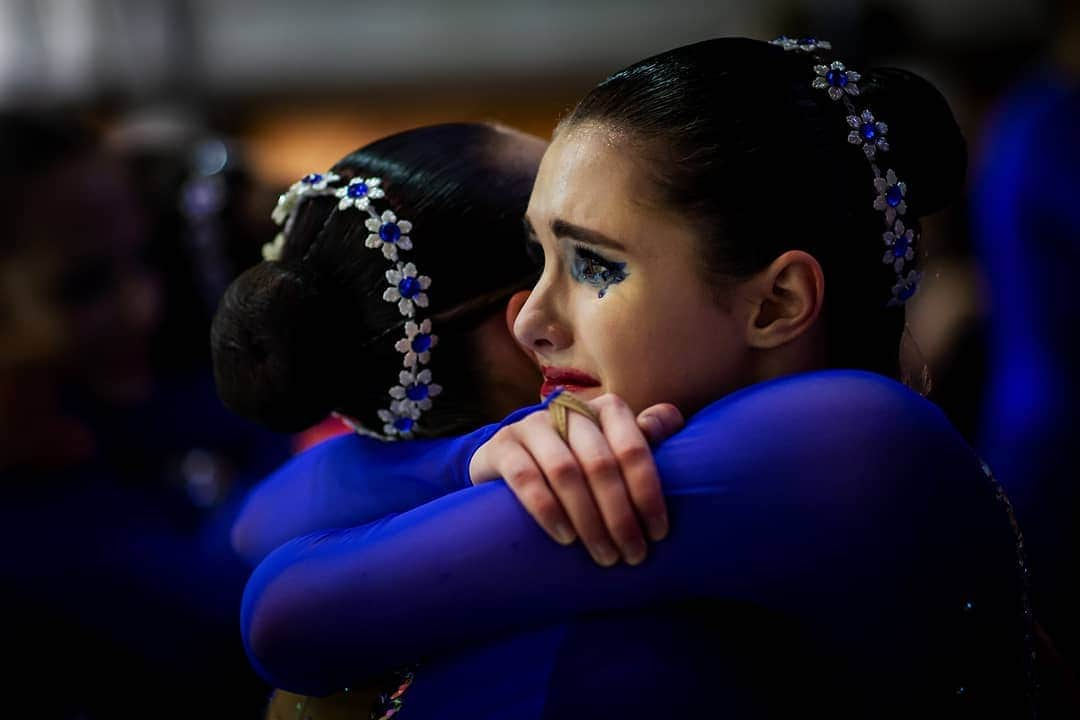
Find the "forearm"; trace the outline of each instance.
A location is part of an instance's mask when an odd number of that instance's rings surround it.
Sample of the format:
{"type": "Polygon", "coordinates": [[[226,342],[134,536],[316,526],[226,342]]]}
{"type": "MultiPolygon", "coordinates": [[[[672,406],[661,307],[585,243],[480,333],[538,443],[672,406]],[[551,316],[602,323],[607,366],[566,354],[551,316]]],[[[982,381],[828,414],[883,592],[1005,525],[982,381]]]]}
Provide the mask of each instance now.
{"type": "Polygon", "coordinates": [[[871,396],[861,408],[854,403],[860,388],[824,383],[806,398],[788,390],[761,394],[751,403],[736,400],[699,415],[655,453],[671,518],[671,533],[641,566],[597,567],[580,547],[562,548],[539,529],[501,480],[455,492],[407,512],[361,527],[313,534],[285,544],[256,569],[245,592],[241,622],[248,652],[264,677],[274,684],[303,692],[325,693],[430,653],[438,654],[519,630],[591,612],[641,607],[686,598],[721,598],[765,606],[782,613],[843,617],[858,590],[880,594],[877,607],[902,603],[911,591],[898,567],[938,564],[946,558],[911,561],[930,544],[912,537],[932,538],[956,519],[956,506],[943,501],[983,486],[941,481],[937,478],[969,478],[975,469],[970,451],[935,429],[943,422],[939,412],[928,412],[923,401],[896,407],[871,396]],[[937,493],[939,502],[927,502],[927,493],[937,493]]]}
{"type": "Polygon", "coordinates": [[[394,513],[409,510],[469,484],[466,473],[467,459],[498,427],[487,426],[465,436],[390,444],[356,436],[347,436],[328,441],[296,457],[252,490],[230,532],[233,549],[251,565],[255,565],[276,547],[293,538],[320,530],[361,525],[394,513]]]}

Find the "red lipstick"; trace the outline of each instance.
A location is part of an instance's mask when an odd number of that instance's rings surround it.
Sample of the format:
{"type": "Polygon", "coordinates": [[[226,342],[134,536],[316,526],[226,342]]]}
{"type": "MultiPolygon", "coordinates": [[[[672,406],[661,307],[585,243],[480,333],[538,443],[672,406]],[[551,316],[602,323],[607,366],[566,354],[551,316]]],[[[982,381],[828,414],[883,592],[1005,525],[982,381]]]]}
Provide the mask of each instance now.
{"type": "Polygon", "coordinates": [[[600,385],[600,381],[587,373],[573,368],[562,367],[542,366],[541,369],[544,379],[540,394],[545,397],[560,386],[571,392],[575,392],[600,385]]]}

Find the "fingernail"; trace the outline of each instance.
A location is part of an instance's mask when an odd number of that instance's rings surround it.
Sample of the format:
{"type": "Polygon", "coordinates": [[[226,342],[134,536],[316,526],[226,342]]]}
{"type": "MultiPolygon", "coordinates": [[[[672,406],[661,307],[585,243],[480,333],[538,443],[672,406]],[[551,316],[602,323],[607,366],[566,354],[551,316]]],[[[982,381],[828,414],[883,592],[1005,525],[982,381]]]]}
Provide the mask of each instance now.
{"type": "Polygon", "coordinates": [[[643,541],[635,540],[624,546],[624,558],[629,565],[637,565],[644,561],[646,554],[646,547],[643,541]]]}
{"type": "Polygon", "coordinates": [[[613,546],[609,543],[603,542],[590,547],[590,552],[594,560],[599,564],[606,567],[614,565],[619,560],[619,555],[613,546]]]}
{"type": "Polygon", "coordinates": [[[654,437],[658,437],[663,431],[664,427],[661,421],[654,415],[649,414],[642,417],[642,421],[646,424],[649,430],[649,434],[654,437]]]}
{"type": "Polygon", "coordinates": [[[669,528],[666,514],[647,518],[647,527],[650,538],[654,541],[662,540],[666,535],[669,528]]]}
{"type": "Polygon", "coordinates": [[[568,545],[574,542],[576,536],[570,528],[564,524],[560,523],[557,523],[554,528],[557,541],[564,545],[568,545]]]}

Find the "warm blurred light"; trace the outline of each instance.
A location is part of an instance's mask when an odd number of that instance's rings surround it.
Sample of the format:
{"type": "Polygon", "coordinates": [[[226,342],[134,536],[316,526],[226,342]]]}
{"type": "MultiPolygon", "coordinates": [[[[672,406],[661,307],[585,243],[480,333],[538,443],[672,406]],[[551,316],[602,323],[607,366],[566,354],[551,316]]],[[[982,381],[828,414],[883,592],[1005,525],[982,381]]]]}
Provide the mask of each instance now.
{"type": "Polygon", "coordinates": [[[327,169],[352,150],[398,129],[395,121],[379,121],[366,120],[354,114],[330,109],[322,111],[312,110],[284,112],[257,121],[253,124],[248,140],[249,159],[256,174],[272,185],[287,185],[308,172],[327,169]]]}

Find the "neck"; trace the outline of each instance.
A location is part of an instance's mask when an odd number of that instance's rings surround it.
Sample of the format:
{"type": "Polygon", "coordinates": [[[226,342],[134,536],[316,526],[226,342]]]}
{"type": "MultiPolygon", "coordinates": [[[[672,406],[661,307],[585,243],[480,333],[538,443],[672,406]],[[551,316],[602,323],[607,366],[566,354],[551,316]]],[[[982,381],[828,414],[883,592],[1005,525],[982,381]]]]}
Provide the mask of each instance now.
{"type": "Polygon", "coordinates": [[[824,369],[828,366],[822,324],[818,321],[810,331],[804,333],[794,340],[779,347],[760,352],[753,365],[753,382],[759,382],[783,376],[824,369]]]}

